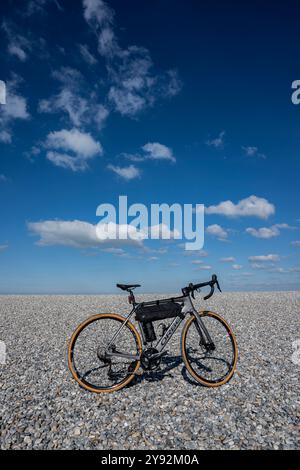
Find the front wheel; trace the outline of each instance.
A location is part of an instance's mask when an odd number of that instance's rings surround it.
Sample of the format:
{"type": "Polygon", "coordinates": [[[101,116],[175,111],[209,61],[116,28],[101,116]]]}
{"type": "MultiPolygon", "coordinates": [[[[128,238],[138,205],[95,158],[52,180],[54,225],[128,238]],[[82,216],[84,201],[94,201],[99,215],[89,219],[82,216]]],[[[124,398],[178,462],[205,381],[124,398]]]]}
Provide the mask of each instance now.
{"type": "Polygon", "coordinates": [[[68,364],[71,372],[76,381],[84,388],[88,390],[96,393],[117,391],[126,386],[134,377],[140,365],[140,356],[142,349],[142,345],[140,336],[133,325],[129,322],[124,325],[126,319],[118,314],[101,314],[88,318],[84,323],[80,324],[73,334],[68,347],[68,364]]]}
{"type": "Polygon", "coordinates": [[[236,368],[237,358],[237,344],[233,333],[230,327],[222,317],[212,312],[200,312],[201,318],[211,338],[214,345],[214,349],[208,347],[201,332],[199,332],[199,327],[195,316],[193,315],[186,323],[182,332],[181,343],[182,356],[186,367],[191,376],[198,382],[205,386],[212,387],[220,386],[228,382],[232,377],[236,368]]]}

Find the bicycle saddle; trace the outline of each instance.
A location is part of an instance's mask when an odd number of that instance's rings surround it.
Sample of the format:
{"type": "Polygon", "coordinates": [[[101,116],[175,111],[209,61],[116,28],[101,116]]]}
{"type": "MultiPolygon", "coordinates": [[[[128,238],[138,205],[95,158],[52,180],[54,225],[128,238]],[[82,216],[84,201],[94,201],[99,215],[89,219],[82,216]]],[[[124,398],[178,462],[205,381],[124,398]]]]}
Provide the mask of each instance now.
{"type": "Polygon", "coordinates": [[[122,284],[116,284],[117,287],[123,290],[125,290],[132,289],[137,287],[141,287],[141,285],[136,284],[132,285],[122,284]]]}

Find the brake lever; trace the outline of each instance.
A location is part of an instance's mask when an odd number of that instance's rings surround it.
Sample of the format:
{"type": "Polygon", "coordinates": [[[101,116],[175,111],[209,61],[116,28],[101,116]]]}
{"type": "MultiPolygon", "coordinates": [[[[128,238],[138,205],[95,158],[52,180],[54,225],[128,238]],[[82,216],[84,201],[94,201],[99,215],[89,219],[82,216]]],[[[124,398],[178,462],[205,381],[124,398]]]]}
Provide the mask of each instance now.
{"type": "MultiPolygon", "coordinates": [[[[195,299],[195,291],[193,291],[192,294],[192,298],[195,299]]],[[[197,291],[196,292],[200,293],[201,291],[201,289],[199,288],[195,290],[197,291]]]]}
{"type": "Polygon", "coordinates": [[[194,300],[195,300],[194,292],[193,288],[193,284],[191,283],[190,282],[189,287],[191,290],[191,295],[194,300]]]}

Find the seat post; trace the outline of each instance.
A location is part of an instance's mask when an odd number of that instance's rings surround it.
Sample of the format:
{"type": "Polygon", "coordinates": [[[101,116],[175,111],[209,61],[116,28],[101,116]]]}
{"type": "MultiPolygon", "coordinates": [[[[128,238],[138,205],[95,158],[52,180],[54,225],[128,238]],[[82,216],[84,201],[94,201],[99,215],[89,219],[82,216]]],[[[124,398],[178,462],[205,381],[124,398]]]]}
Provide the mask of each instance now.
{"type": "Polygon", "coordinates": [[[128,300],[130,304],[135,305],[135,297],[133,291],[134,290],[128,289],[128,291],[130,295],[128,296],[128,300]]]}

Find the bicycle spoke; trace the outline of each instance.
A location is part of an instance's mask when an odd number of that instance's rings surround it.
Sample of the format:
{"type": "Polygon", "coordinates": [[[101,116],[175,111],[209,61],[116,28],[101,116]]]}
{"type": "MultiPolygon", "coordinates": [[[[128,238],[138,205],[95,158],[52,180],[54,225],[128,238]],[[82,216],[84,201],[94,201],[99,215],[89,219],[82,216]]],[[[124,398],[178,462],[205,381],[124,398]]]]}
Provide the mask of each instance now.
{"type": "Polygon", "coordinates": [[[108,389],[125,380],[130,374],[131,370],[134,370],[132,357],[138,357],[137,346],[135,337],[130,328],[126,327],[118,334],[111,346],[111,354],[107,354],[107,347],[123,323],[111,317],[104,317],[87,325],[80,333],[73,347],[73,363],[78,376],[88,386],[94,388],[101,388],[108,389]],[[119,350],[125,356],[114,356],[114,352],[120,354],[119,350]]]}
{"type": "Polygon", "coordinates": [[[198,326],[194,320],[188,329],[185,340],[185,348],[187,360],[195,374],[205,381],[213,383],[219,382],[231,373],[233,367],[235,355],[234,345],[231,336],[228,332],[224,323],[214,316],[206,315],[201,317],[216,349],[209,351],[204,343],[199,332],[198,326]]]}

